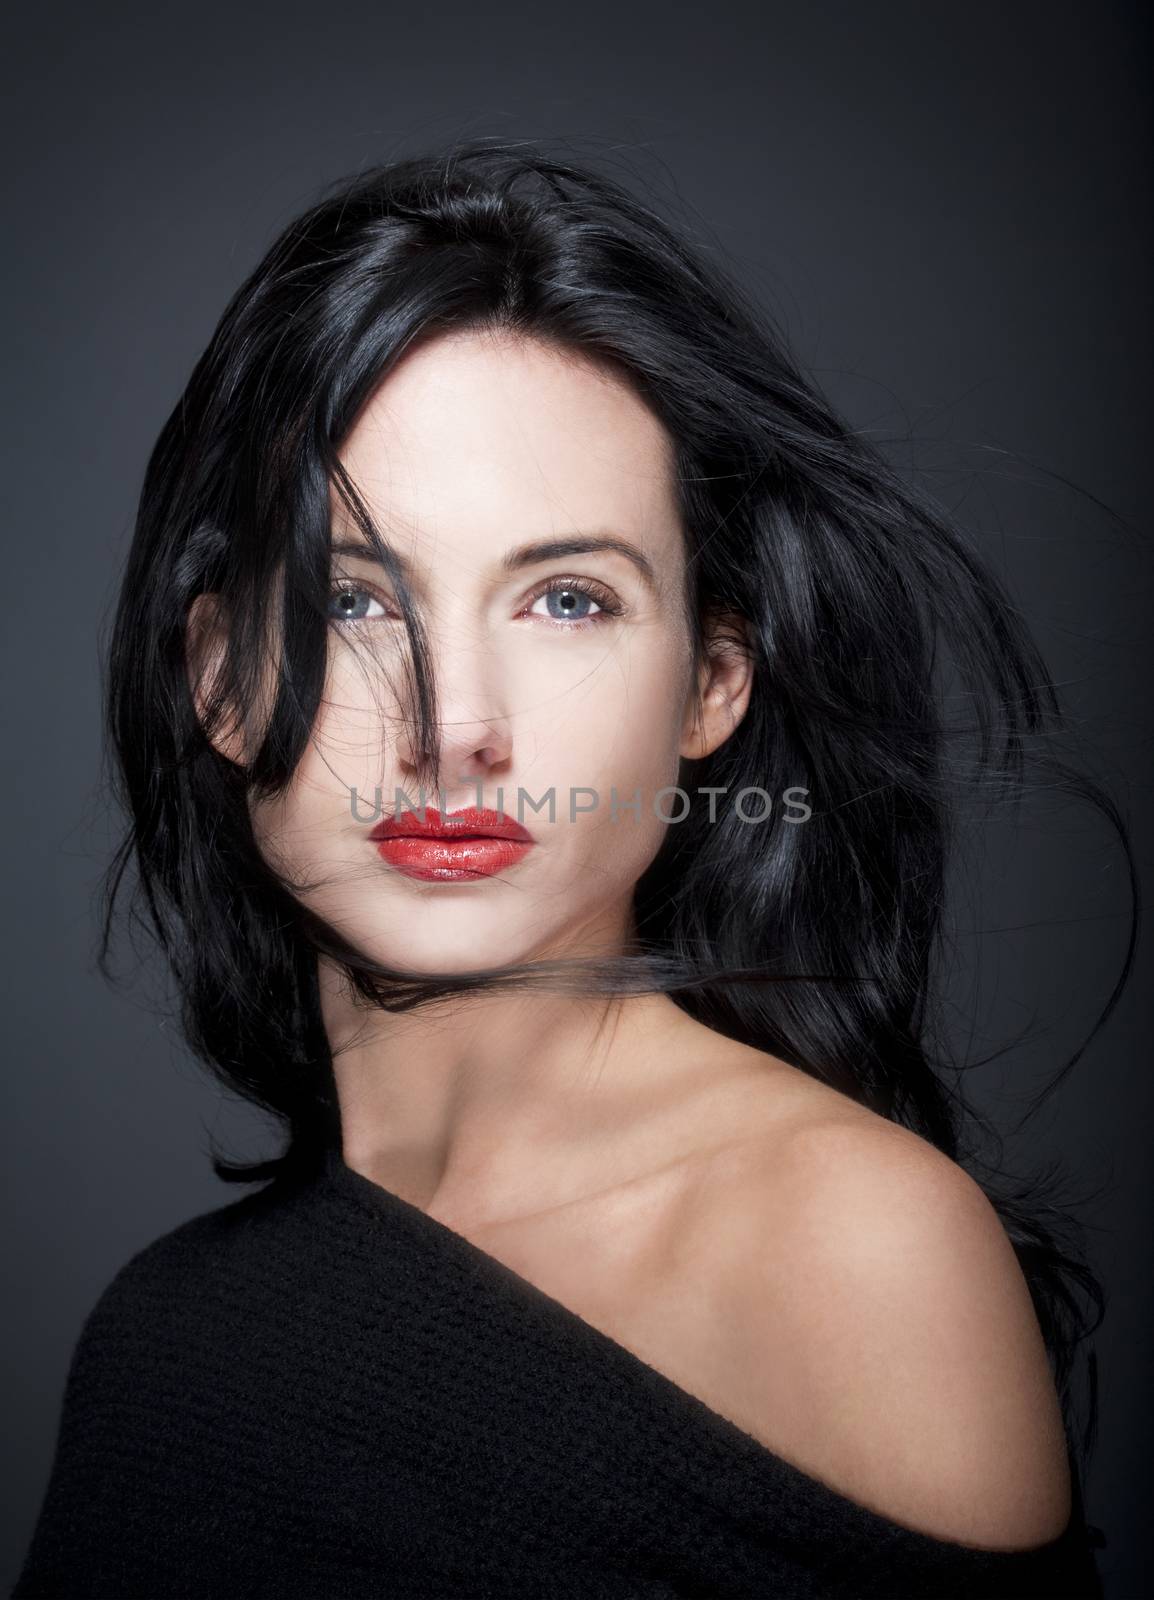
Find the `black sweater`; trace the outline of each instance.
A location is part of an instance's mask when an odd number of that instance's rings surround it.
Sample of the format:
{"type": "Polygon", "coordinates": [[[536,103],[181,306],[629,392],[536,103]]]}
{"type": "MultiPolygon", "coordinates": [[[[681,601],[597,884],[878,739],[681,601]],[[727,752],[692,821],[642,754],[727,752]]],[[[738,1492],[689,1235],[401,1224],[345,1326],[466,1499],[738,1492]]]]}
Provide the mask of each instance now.
{"type": "Polygon", "coordinates": [[[1069,1531],[1051,1546],[1024,1553],[984,1552],[917,1534],[863,1508],[791,1465],[611,1338],[436,1219],[355,1172],[333,1151],[319,1176],[275,1183],[180,1226],[138,1253],[114,1278],[87,1319],[72,1360],[51,1479],[14,1600],[36,1596],[219,1600],[417,1600],[618,1600],[666,1597],[1004,1597],[1101,1595],[1079,1500],[1069,1531]]]}

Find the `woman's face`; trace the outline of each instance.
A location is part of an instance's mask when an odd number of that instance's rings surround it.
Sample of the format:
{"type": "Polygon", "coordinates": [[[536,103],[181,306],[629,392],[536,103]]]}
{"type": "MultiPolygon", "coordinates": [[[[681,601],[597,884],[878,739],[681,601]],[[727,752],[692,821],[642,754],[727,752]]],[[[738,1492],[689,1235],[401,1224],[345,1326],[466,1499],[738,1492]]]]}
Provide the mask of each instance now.
{"type": "MultiPolygon", "coordinates": [[[[512,861],[485,846],[469,851],[371,841],[374,824],[394,816],[398,788],[420,805],[410,737],[398,701],[407,636],[385,572],[370,556],[339,548],[364,542],[354,520],[333,492],[333,590],[329,677],[310,745],[285,795],[252,808],[261,851],[297,884],[299,897],[369,956],[390,966],[424,974],[618,948],[629,930],[632,890],[671,826],[654,813],[654,796],[677,781],[681,755],[702,755],[732,729],[732,713],[694,718],[696,682],[684,609],[683,534],[673,488],[671,443],[659,421],[623,382],[580,357],[507,335],[469,334],[440,337],[410,352],[381,385],[346,442],[341,458],[382,537],[403,562],[425,623],[438,696],[439,778],[425,798],[443,816],[477,806],[500,810],[525,827],[533,842],[512,861]],[[435,874],[445,859],[480,868],[476,876],[435,874]],[[563,540],[567,554],[533,549],[563,540]]],[[[677,815],[676,795],[658,804],[677,815]]]]}

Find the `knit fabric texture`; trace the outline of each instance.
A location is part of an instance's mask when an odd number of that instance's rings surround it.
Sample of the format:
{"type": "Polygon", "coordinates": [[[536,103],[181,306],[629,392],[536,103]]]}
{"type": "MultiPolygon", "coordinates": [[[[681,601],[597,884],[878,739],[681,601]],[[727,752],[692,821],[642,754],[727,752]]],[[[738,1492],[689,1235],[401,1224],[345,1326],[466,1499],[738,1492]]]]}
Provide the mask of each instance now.
{"type": "Polygon", "coordinates": [[[333,1150],[312,1177],[280,1180],[179,1226],[135,1255],[106,1288],[86,1320],[70,1366],[51,1477],[13,1600],[39,1596],[161,1600],[613,1600],[697,1597],[703,1600],[961,1596],[1084,1600],[1102,1593],[1077,1488],[1072,1523],[1059,1541],[1028,1552],[983,1551],[928,1537],[876,1514],[801,1471],[611,1338],[440,1221],[351,1169],[333,1150]]]}

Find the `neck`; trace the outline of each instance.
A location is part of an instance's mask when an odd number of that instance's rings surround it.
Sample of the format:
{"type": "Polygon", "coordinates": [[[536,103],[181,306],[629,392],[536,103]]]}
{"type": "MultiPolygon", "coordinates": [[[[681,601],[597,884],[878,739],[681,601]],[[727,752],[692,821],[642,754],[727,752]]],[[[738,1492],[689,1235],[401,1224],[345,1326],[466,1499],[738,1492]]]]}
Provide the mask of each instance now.
{"type": "Polygon", "coordinates": [[[341,972],[322,957],[320,975],[323,1016],[331,1046],[341,1121],[343,1156],[348,1165],[435,1216],[473,1226],[524,1216],[596,1192],[634,1174],[647,1157],[642,1130],[692,1067],[684,1035],[697,1027],[666,995],[588,998],[530,990],[455,996],[401,1016],[381,1011],[352,994],[341,972]]]}

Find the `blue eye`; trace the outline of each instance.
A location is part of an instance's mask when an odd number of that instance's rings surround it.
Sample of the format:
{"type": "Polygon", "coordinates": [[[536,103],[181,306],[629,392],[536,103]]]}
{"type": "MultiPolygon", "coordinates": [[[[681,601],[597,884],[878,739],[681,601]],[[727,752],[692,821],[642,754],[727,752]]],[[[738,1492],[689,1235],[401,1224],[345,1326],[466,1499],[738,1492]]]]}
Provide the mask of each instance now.
{"type": "Polygon", "coordinates": [[[622,614],[624,609],[610,590],[601,584],[586,578],[573,579],[555,578],[529,603],[528,614],[547,618],[551,621],[576,627],[583,624],[595,625],[622,614]],[[543,601],[545,610],[540,609],[543,601]]]}
{"type": "MultiPolygon", "coordinates": [[[[574,628],[591,626],[622,614],[625,609],[609,589],[591,580],[581,579],[555,579],[529,602],[526,614],[546,618],[551,622],[574,628]]],[[[383,602],[366,586],[342,578],[332,590],[329,603],[329,620],[349,624],[390,618],[388,602],[383,602]]]]}
{"type": "Polygon", "coordinates": [[[350,584],[342,584],[333,591],[330,602],[330,619],[345,622],[355,622],[365,620],[374,620],[385,615],[384,607],[366,589],[350,584]]]}
{"type": "Polygon", "coordinates": [[[535,601],[533,610],[539,601],[545,601],[547,614],[555,620],[585,620],[600,609],[590,595],[577,589],[564,587],[549,590],[535,601]]]}

